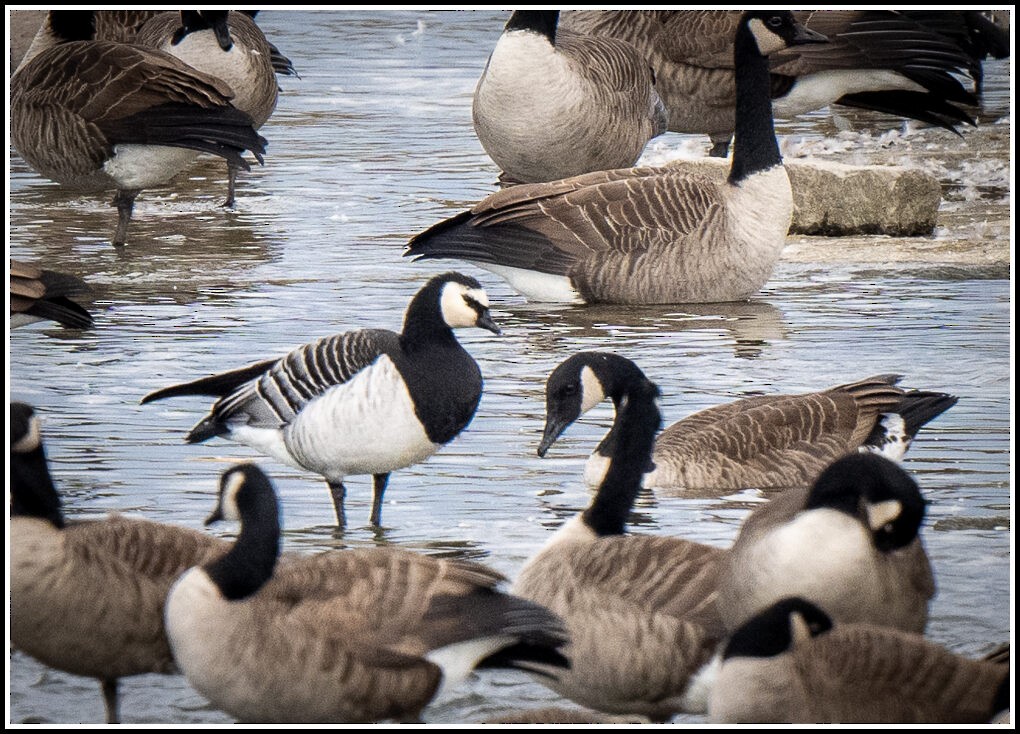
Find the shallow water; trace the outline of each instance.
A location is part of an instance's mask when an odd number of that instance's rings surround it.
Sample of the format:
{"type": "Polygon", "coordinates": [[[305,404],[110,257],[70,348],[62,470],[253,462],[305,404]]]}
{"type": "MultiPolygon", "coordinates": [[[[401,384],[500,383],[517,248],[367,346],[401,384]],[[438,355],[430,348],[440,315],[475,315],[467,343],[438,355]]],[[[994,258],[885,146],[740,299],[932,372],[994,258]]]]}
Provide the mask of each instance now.
{"type": "MultiPolygon", "coordinates": [[[[182,438],[209,405],[199,397],[138,406],[141,396],[159,387],[277,355],[320,336],[369,325],[399,329],[406,303],[428,276],[452,267],[477,276],[487,287],[503,337],[475,330],[458,335],[481,366],[487,385],[477,416],[465,433],[426,463],[392,475],[380,534],[366,527],[371,495],[367,476],[349,481],[347,533],[336,538],[327,488],[318,478],[260,458],[280,490],[288,548],[307,551],[387,542],[428,553],[482,560],[512,577],[559,523],[588,502],[580,476],[584,460],[612,419],[604,405],[569,430],[544,460],[534,455],[543,422],[544,376],[562,360],[582,349],[610,349],[635,359],[663,391],[662,410],[667,424],[703,407],[753,394],[815,390],[877,373],[902,372],[906,386],[954,393],[960,403],[923,430],[905,461],[931,502],[924,533],[939,585],[929,636],[959,652],[975,655],[1011,635],[1010,580],[1011,465],[1010,364],[1011,282],[966,268],[947,270],[823,263],[782,262],[764,291],[750,303],[659,308],[572,308],[527,304],[496,277],[460,263],[413,264],[399,257],[407,238],[489,193],[497,174],[471,129],[470,94],[507,15],[496,12],[266,12],[259,18],[268,35],[294,62],[302,78],[282,78],[279,106],[263,133],[270,143],[266,166],[241,177],[236,212],[222,211],[225,170],[211,160],[181,176],[173,188],[142,193],[126,249],[109,246],[116,216],[104,197],[77,197],[38,177],[11,153],[10,254],[82,275],[93,287],[94,330],[78,332],[34,324],[9,335],[10,397],[35,404],[43,418],[49,456],[70,516],[129,510],[159,521],[199,527],[212,506],[218,475],[233,460],[258,458],[251,450],[221,441],[187,447],[182,438]]],[[[96,682],[48,670],[16,652],[10,664],[10,721],[100,722],[104,714],[96,682]]],[[[761,493],[748,491],[721,498],[642,497],[632,523],[639,532],[677,534],[717,545],[728,545],[761,493]]],[[[522,674],[486,673],[425,712],[429,722],[472,722],[505,708],[547,705],[557,697],[522,674]]],[[[150,675],[122,681],[124,721],[174,723],[229,722],[180,678],[150,675]]],[[[904,148],[880,137],[903,126],[888,120],[849,143],[841,142],[826,114],[779,126],[785,142],[833,157],[866,150],[877,160],[902,158],[904,148]]],[[[1002,185],[987,187],[989,167],[969,172],[960,165],[946,195],[951,207],[1009,211],[1002,185]]],[[[1008,124],[1008,64],[990,64],[983,126],[1008,124]]],[[[905,130],[929,160],[961,146],[948,132],[905,130]]],[[[703,148],[704,140],[669,134],[655,141],[654,156],[703,148]]],[[[990,157],[1008,170],[1008,145],[990,157]]],[[[975,236],[1000,237],[1002,232],[976,229],[975,236]]]]}

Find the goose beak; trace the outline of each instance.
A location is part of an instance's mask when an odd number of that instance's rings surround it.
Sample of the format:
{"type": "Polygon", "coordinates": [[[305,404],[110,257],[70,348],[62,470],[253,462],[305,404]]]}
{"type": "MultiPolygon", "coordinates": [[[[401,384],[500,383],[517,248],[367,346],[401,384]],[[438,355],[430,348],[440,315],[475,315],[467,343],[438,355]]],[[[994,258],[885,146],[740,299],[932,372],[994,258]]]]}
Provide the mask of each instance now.
{"type": "Polygon", "coordinates": [[[544,457],[547,451],[569,425],[572,421],[556,416],[550,416],[547,419],[542,438],[537,450],[538,457],[544,457]]]}
{"type": "Polygon", "coordinates": [[[816,43],[827,43],[829,40],[827,36],[807,28],[802,25],[797,24],[795,28],[795,33],[788,45],[796,45],[816,43]]]}
{"type": "Polygon", "coordinates": [[[497,335],[501,335],[501,329],[492,318],[488,308],[479,315],[475,325],[478,327],[485,329],[497,335]]]}

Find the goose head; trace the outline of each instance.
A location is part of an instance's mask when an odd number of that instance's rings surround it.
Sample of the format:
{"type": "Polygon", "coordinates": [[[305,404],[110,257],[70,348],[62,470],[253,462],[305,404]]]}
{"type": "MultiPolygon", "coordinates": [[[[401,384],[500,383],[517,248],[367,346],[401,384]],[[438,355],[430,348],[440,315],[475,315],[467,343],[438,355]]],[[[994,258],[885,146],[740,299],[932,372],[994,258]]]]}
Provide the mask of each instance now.
{"type": "Polygon", "coordinates": [[[737,34],[739,39],[745,27],[761,55],[766,56],[792,46],[814,43],[827,43],[828,38],[797,23],[792,13],[788,11],[748,11],[743,15],[737,34]]]}
{"type": "Polygon", "coordinates": [[[223,10],[181,10],[181,27],[175,32],[171,42],[175,47],[188,35],[195,32],[206,30],[212,30],[221,49],[226,52],[231,50],[233,44],[228,25],[228,17],[229,11],[223,10]]]}

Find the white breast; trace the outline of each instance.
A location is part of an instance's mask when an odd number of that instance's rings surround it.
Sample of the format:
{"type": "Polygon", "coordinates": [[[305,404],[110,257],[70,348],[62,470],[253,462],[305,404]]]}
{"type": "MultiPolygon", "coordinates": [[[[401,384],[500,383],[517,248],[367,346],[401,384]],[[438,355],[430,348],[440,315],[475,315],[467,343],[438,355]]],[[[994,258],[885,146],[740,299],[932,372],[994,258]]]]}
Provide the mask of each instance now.
{"type": "Polygon", "coordinates": [[[321,474],[332,482],[347,475],[383,473],[406,467],[425,460],[441,447],[429,439],[415,412],[413,402],[401,375],[389,357],[384,355],[344,384],[332,387],[305,406],[291,424],[284,429],[284,440],[291,456],[304,467],[321,474]]]}

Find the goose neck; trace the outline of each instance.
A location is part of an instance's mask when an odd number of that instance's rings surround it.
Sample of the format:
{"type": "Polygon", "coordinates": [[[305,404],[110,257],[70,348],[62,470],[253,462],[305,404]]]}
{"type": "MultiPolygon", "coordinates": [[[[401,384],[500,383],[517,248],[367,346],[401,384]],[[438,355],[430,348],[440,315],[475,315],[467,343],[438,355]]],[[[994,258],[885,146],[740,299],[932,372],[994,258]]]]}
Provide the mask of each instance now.
{"type": "Polygon", "coordinates": [[[749,176],[782,164],[782,160],[775,135],[770,90],[770,76],[768,58],[760,53],[750,29],[742,22],[736,35],[734,56],[736,89],[735,131],[733,142],[733,156],[729,178],[730,184],[738,184],[749,176]]]}
{"type": "Polygon", "coordinates": [[[209,576],[219,588],[224,597],[233,601],[241,600],[257,592],[271,577],[279,555],[281,538],[278,509],[274,497],[270,497],[270,501],[261,501],[242,517],[241,531],[232,547],[223,557],[205,566],[209,576]]]}
{"type": "Polygon", "coordinates": [[[62,513],[60,499],[49,472],[44,449],[41,445],[31,451],[25,452],[12,451],[10,456],[11,490],[11,499],[10,512],[11,516],[32,517],[47,521],[60,530],[65,525],[62,513]]]}

